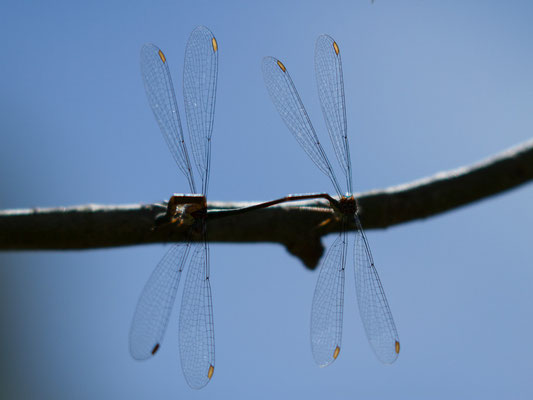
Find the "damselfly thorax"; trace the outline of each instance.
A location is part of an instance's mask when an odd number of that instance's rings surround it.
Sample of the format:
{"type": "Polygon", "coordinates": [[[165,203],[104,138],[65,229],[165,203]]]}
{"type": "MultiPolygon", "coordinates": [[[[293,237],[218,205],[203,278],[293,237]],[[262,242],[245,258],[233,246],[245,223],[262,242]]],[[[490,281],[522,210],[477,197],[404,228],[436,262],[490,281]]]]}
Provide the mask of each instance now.
{"type": "Polygon", "coordinates": [[[356,200],[354,196],[350,195],[349,197],[343,195],[336,203],[331,205],[337,208],[338,212],[344,216],[351,216],[353,217],[356,213],[358,209],[356,200]]]}
{"type": "Polygon", "coordinates": [[[168,200],[166,213],[156,217],[156,229],[171,224],[175,224],[178,226],[192,226],[196,221],[204,219],[207,217],[207,203],[206,196],[199,194],[175,194],[168,200]]]}

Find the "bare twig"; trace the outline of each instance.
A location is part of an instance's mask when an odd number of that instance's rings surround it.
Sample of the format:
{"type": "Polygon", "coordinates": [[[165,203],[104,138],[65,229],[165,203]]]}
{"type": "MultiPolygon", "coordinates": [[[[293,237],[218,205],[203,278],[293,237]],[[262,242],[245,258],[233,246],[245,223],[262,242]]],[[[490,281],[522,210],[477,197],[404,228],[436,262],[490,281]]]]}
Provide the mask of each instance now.
{"type": "MultiPolygon", "coordinates": [[[[161,203],[143,205],[93,205],[39,209],[5,210],[0,212],[0,250],[43,250],[84,249],[186,240],[187,227],[174,225],[164,229],[153,229],[155,217],[165,212],[165,205],[161,203]]],[[[361,219],[365,229],[377,229],[432,216],[513,188],[533,179],[533,139],[478,163],[398,186],[362,193],[357,196],[361,219]]],[[[208,218],[209,234],[210,241],[240,243],[270,242],[284,244],[290,252],[299,257],[310,268],[315,267],[323,251],[320,239],[325,234],[338,231],[340,227],[327,203],[320,201],[307,201],[296,203],[279,205],[225,218],[208,218]]],[[[213,216],[223,210],[232,210],[256,204],[247,202],[229,203],[209,202],[209,216],[213,216]]]]}

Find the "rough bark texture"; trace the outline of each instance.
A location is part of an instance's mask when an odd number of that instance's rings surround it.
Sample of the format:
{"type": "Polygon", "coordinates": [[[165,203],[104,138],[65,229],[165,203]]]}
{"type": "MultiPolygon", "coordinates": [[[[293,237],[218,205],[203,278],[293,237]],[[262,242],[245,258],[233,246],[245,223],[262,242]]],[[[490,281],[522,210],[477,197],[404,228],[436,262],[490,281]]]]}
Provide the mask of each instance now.
{"type": "MultiPolygon", "coordinates": [[[[21,209],[0,211],[0,250],[44,250],[85,249],[187,240],[189,226],[176,224],[154,229],[154,222],[157,216],[164,213],[166,208],[163,203],[142,205],[91,205],[42,209],[21,209]]],[[[376,190],[357,195],[360,218],[365,229],[379,229],[406,222],[429,217],[516,187],[533,179],[533,140],[532,140],[478,163],[405,184],[381,190],[376,190]]],[[[260,242],[282,243],[292,253],[301,258],[305,265],[314,269],[323,251],[321,236],[341,229],[327,201],[312,200],[295,203],[287,203],[218,219],[221,212],[250,206],[257,203],[231,203],[209,202],[208,224],[209,240],[213,242],[251,243],[260,242]]]]}

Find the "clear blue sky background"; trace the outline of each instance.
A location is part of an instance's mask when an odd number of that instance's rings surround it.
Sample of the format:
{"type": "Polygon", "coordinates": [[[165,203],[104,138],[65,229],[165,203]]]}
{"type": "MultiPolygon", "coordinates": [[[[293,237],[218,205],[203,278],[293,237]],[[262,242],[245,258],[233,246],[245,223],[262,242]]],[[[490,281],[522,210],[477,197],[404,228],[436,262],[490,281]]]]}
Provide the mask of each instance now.
{"type": "MultiPolygon", "coordinates": [[[[363,191],[403,183],[478,160],[532,137],[533,123],[533,4],[529,1],[408,1],[272,1],[118,2],[3,2],[0,20],[3,54],[0,66],[0,145],[1,209],[95,203],[116,204],[160,201],[188,188],[167,149],[146,100],[139,70],[140,45],[152,41],[165,50],[180,94],[183,53],[189,33],[196,25],[205,24],[215,33],[220,47],[218,99],[216,108],[210,195],[211,200],[266,200],[290,193],[333,191],[326,177],[321,175],[288,132],[271,103],[262,80],[260,62],[265,54],[281,58],[289,69],[320,135],[327,142],[315,86],[313,58],[315,38],[327,32],[339,42],[343,56],[349,129],[356,190],[363,191]]],[[[200,392],[187,387],[179,362],[176,306],[161,352],[148,362],[135,362],[128,353],[128,330],[139,293],[166,248],[162,245],[75,252],[1,253],[0,262],[1,393],[3,398],[82,399],[204,398],[407,399],[533,398],[533,351],[532,184],[432,219],[367,233],[396,322],[403,347],[395,365],[381,366],[366,342],[357,309],[352,267],[347,276],[343,346],[339,359],[325,370],[314,366],[309,345],[309,313],[317,273],[308,271],[279,245],[213,245],[211,254],[216,338],[216,370],[212,382],[200,392]]]]}

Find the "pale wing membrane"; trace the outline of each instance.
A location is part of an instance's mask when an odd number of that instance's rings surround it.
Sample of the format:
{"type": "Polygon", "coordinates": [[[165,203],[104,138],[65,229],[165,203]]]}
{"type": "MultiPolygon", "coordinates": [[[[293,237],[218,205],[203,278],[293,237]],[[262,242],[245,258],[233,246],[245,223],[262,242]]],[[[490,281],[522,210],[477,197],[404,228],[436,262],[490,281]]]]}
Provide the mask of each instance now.
{"type": "Polygon", "coordinates": [[[315,50],[315,68],[318,91],[322,110],[327,127],[334,149],[337,158],[345,174],[349,193],[352,193],[351,172],[351,164],[347,132],[347,125],[342,67],[341,57],[339,48],[335,41],[328,35],[321,35],[317,40],[315,50]]]}
{"type": "Polygon", "coordinates": [[[209,251],[207,241],[195,246],[187,275],[183,293],[179,324],[180,355],[182,367],[187,382],[193,389],[199,389],[208,383],[213,373],[215,363],[214,354],[214,332],[211,289],[208,273],[209,251]]]}
{"type": "Polygon", "coordinates": [[[185,145],[181,123],[173,86],[166,58],[158,47],[152,44],[145,44],[141,50],[141,71],[148,100],[152,110],[171,153],[180,169],[187,177],[192,193],[196,193],[191,165],[185,145]]]}
{"type": "Polygon", "coordinates": [[[149,358],[157,351],[163,339],[178,288],[182,270],[190,247],[189,243],[173,245],[158,264],[146,284],[138,302],[132,323],[129,337],[131,354],[135,359],[142,360],[149,358]]]}
{"type": "Polygon", "coordinates": [[[191,33],[186,47],[183,78],[183,90],[185,107],[193,156],[202,180],[202,193],[207,194],[210,164],[211,139],[213,127],[216,95],[218,63],[218,45],[212,33],[206,27],[200,26],[191,33]]]}
{"type": "Polygon", "coordinates": [[[368,242],[357,216],[355,216],[356,234],[355,248],[354,248],[356,288],[360,313],[367,337],[375,353],[380,361],[388,364],[392,363],[397,359],[400,348],[398,335],[388,303],[376,269],[373,261],[368,242]]]}
{"type": "Polygon", "coordinates": [[[325,153],[297,91],[288,72],[283,64],[275,58],[266,56],[263,60],[262,67],[265,83],[271,98],[280,115],[288,128],[305,151],[322,172],[330,178],[338,194],[341,196],[342,192],[334,174],[330,163],[325,153]]]}
{"type": "Polygon", "coordinates": [[[312,351],[315,362],[321,366],[326,366],[333,362],[339,354],[342,336],[344,293],[345,269],[347,250],[347,236],[344,229],[338,236],[328,251],[321,264],[319,276],[313,298],[311,316],[311,339],[312,351]]]}

